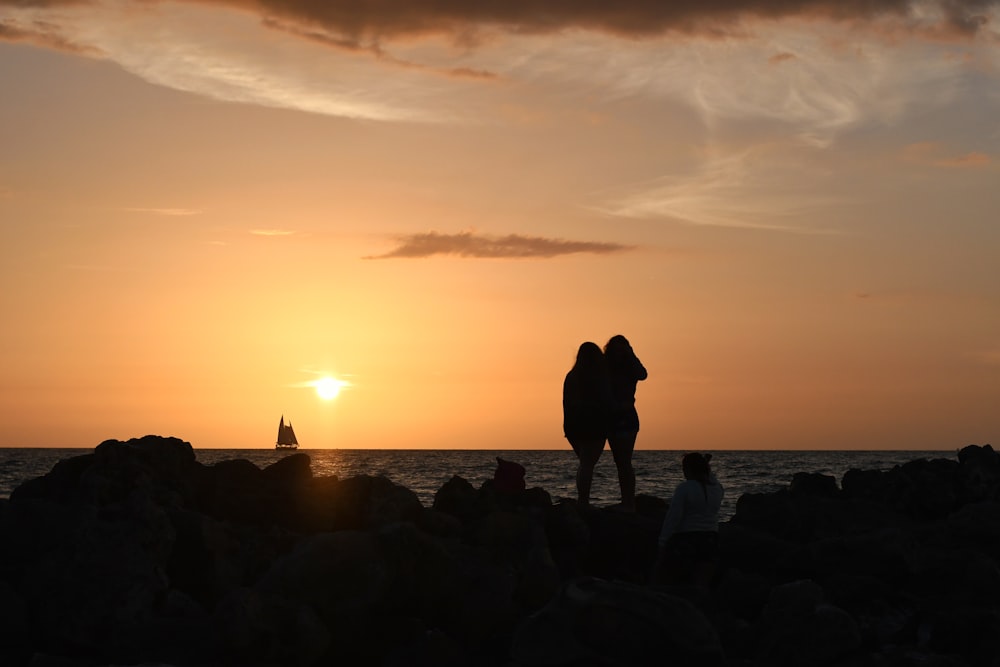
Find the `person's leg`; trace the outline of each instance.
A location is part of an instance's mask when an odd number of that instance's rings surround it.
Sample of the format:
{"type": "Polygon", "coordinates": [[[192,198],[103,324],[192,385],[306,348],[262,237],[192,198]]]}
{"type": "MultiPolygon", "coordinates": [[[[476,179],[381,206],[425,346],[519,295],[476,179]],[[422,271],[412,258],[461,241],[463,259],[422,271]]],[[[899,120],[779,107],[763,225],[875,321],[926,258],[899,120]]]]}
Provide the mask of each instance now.
{"type": "Polygon", "coordinates": [[[588,438],[590,439],[579,439],[573,444],[579,460],[577,475],[578,502],[582,505],[588,505],[594,470],[604,448],[604,439],[588,438]]]}
{"type": "Polygon", "coordinates": [[[719,545],[718,534],[714,532],[696,533],[697,539],[697,561],[693,568],[692,579],[692,584],[705,588],[710,588],[713,582],[719,557],[719,545]]]}
{"type": "Polygon", "coordinates": [[[672,545],[668,544],[667,548],[663,548],[654,566],[653,575],[650,583],[664,585],[673,585],[678,583],[682,578],[682,563],[680,555],[672,545]]]}
{"type": "Polygon", "coordinates": [[[621,505],[625,511],[635,511],[635,474],[632,459],[637,433],[632,431],[631,433],[620,433],[610,436],[608,440],[616,465],[621,493],[621,505]]]}

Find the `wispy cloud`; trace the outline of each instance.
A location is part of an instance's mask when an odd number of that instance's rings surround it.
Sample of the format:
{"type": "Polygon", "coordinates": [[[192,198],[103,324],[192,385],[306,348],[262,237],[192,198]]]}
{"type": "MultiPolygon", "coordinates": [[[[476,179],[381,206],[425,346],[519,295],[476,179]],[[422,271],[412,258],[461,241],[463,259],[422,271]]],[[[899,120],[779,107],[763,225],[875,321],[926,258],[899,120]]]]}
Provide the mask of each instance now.
{"type": "Polygon", "coordinates": [[[908,162],[928,166],[950,169],[981,169],[990,167],[994,162],[991,156],[985,153],[975,151],[964,153],[955,153],[946,146],[937,142],[921,142],[907,145],[902,152],[903,159],[908,162]]]}
{"type": "Polygon", "coordinates": [[[778,53],[768,58],[768,62],[773,65],[776,65],[786,61],[798,59],[796,55],[788,52],[781,52],[783,53],[778,53]]]}
{"type": "MultiPolygon", "coordinates": [[[[34,20],[23,22],[0,16],[0,41],[29,43],[34,45],[59,51],[92,57],[100,57],[104,55],[98,48],[77,42],[65,35],[63,29],[57,24],[41,20],[34,20]]],[[[0,0],[0,9],[6,3],[0,0]]]]}
{"type": "Polygon", "coordinates": [[[465,66],[453,67],[436,67],[399,57],[390,52],[382,42],[374,40],[364,43],[357,38],[321,31],[311,25],[307,27],[278,21],[271,18],[264,18],[263,25],[330,47],[352,53],[366,54],[382,62],[404,68],[408,68],[441,74],[451,77],[480,79],[487,80],[499,78],[495,72],[465,66]]]}
{"type": "Polygon", "coordinates": [[[449,255],[470,258],[553,258],[558,256],[581,253],[605,255],[632,250],[633,246],[607,242],[589,242],[519,235],[493,236],[476,234],[472,232],[462,232],[455,234],[445,234],[431,232],[398,237],[399,245],[388,253],[365,257],[365,259],[422,258],[438,255],[449,255]]]}
{"type": "Polygon", "coordinates": [[[248,232],[252,235],[270,237],[277,237],[290,236],[296,233],[294,230],[278,229],[253,229],[248,232]]]}
{"type": "MultiPolygon", "coordinates": [[[[802,181],[784,177],[797,170],[799,176],[808,176],[803,162],[787,163],[773,152],[762,147],[729,154],[709,156],[698,171],[691,174],[664,177],[653,182],[636,184],[627,194],[611,198],[610,203],[597,208],[604,213],[626,218],[674,220],[694,225],[798,233],[833,233],[834,230],[814,228],[808,224],[808,213],[840,202],[836,198],[812,194],[801,185],[792,187],[789,183],[802,181]]],[[[813,179],[822,178],[822,174],[814,174],[813,179]]]]}
{"type": "Polygon", "coordinates": [[[361,4],[344,0],[202,0],[198,2],[131,3],[78,0],[71,2],[0,0],[0,39],[46,38],[54,48],[90,49],[150,82],[218,99],[339,116],[395,121],[443,122],[480,120],[488,81],[571,84],[587,95],[664,97],[684,101],[710,121],[756,118],[786,122],[804,141],[827,146],[837,132],[871,118],[884,121],[917,104],[950,104],[964,62],[942,56],[954,49],[942,39],[961,39],[966,58],[994,58],[1000,20],[1000,0],[740,0],[724,3],[635,0],[611,3],[500,2],[444,3],[428,0],[393,0],[361,4]]]}

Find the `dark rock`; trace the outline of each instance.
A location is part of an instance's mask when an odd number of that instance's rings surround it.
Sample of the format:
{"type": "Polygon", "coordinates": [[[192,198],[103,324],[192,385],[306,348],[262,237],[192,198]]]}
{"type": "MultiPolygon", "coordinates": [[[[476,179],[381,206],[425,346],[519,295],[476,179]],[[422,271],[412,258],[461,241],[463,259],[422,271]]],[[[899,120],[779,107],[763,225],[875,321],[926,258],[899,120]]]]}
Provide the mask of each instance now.
{"type": "Polygon", "coordinates": [[[291,548],[294,537],[279,531],[263,531],[246,524],[219,521],[196,512],[174,511],[170,516],[176,536],[173,548],[166,566],[166,572],[173,587],[188,594],[207,609],[214,609],[219,600],[235,589],[252,585],[270,567],[274,560],[291,548]]]}
{"type": "Polygon", "coordinates": [[[526,515],[512,512],[497,511],[489,514],[477,524],[473,541],[498,561],[510,564],[515,575],[515,586],[514,599],[527,609],[535,610],[547,602],[560,584],[559,572],[550,554],[543,525],[526,515]]]}
{"type": "Polygon", "coordinates": [[[649,495],[640,493],[635,496],[636,510],[636,514],[653,518],[661,523],[669,507],[669,503],[664,499],[649,495]]]}
{"type": "Polygon", "coordinates": [[[820,576],[833,573],[841,573],[872,576],[891,582],[905,572],[907,553],[909,546],[906,535],[900,530],[893,528],[878,530],[815,541],[809,544],[810,565],[815,573],[820,576]]]}
{"type": "Polygon", "coordinates": [[[938,654],[961,656],[965,664],[989,666],[996,665],[1000,652],[1000,614],[993,604],[986,607],[960,607],[942,606],[924,613],[921,618],[919,632],[925,647],[938,654]]]}
{"type": "Polygon", "coordinates": [[[768,600],[772,586],[772,579],[759,573],[753,572],[745,572],[735,567],[723,569],[716,588],[716,593],[720,603],[736,617],[749,621],[753,621],[760,617],[762,611],[768,600]]]}
{"type": "Polygon", "coordinates": [[[908,576],[903,588],[906,593],[924,599],[948,599],[962,605],[987,605],[1000,598],[1000,568],[995,560],[973,549],[961,549],[942,546],[915,546],[908,551],[906,560],[908,576]]]}
{"type": "Polygon", "coordinates": [[[688,601],[646,587],[591,578],[581,578],[567,583],[545,608],[525,619],[513,638],[511,653],[517,665],[589,665],[641,667],[666,664],[699,666],[724,665],[725,661],[718,635],[703,614],[688,601]]]}
{"type": "MultiPolygon", "coordinates": [[[[141,627],[155,612],[156,602],[167,592],[168,584],[163,572],[173,539],[173,529],[165,511],[141,497],[130,504],[114,508],[114,513],[101,516],[93,509],[84,509],[68,517],[63,534],[46,536],[44,543],[23,545],[35,557],[22,563],[18,587],[28,605],[30,622],[37,630],[44,645],[70,651],[72,655],[101,655],[113,645],[119,635],[141,627]]],[[[31,534],[22,537],[31,541],[31,534]]],[[[25,507],[26,511],[40,509],[25,507]]]]}
{"type": "Polygon", "coordinates": [[[918,459],[892,469],[891,474],[902,478],[897,487],[900,493],[897,501],[911,517],[923,520],[943,518],[959,507],[962,495],[959,488],[958,462],[946,459],[918,459]]]}
{"type": "Polygon", "coordinates": [[[955,546],[967,546],[978,549],[990,556],[995,560],[1000,561],[1000,502],[990,501],[972,503],[963,506],[947,518],[947,529],[950,539],[955,546]]]}
{"type": "Polygon", "coordinates": [[[861,633],[854,618],[844,610],[825,602],[822,589],[812,581],[797,581],[775,587],[764,610],[765,625],[759,649],[761,658],[769,665],[786,665],[790,666],[809,665],[832,665],[861,646],[861,633]]]}
{"type": "Polygon", "coordinates": [[[396,648],[388,654],[382,663],[383,667],[466,667],[470,664],[468,655],[464,648],[454,639],[439,629],[424,631],[407,643],[396,648]]]}
{"type": "Polygon", "coordinates": [[[464,532],[462,521],[453,515],[431,509],[427,509],[418,516],[417,523],[421,530],[431,535],[444,538],[460,538],[464,532]]]}
{"type": "Polygon", "coordinates": [[[764,574],[771,578],[783,578],[800,574],[799,569],[803,560],[804,546],[774,535],[767,531],[757,529],[733,522],[720,525],[719,534],[721,558],[724,567],[732,567],[750,573],[764,574]]]}
{"type": "Polygon", "coordinates": [[[740,497],[734,517],[719,526],[721,557],[712,587],[647,587],[666,501],[641,495],[632,515],[553,499],[543,488],[511,488],[501,479],[486,480],[479,489],[455,476],[439,490],[430,510],[411,491],[383,477],[313,477],[308,456],[298,452],[262,469],[243,459],[203,467],[187,442],[150,436],[128,441],[105,441],[91,454],[63,460],[45,476],[22,484],[0,510],[0,664],[212,664],[293,665],[352,664],[528,665],[723,664],[728,665],[835,665],[841,667],[916,665],[994,665],[1000,632],[1000,456],[990,447],[969,446],[958,453],[958,461],[919,459],[888,471],[849,470],[838,489],[834,478],[816,474],[796,475],[785,490],[740,497]]]}
{"type": "Polygon", "coordinates": [[[958,457],[960,462],[961,488],[964,502],[972,503],[983,501],[1000,502],[1000,454],[989,445],[980,448],[973,445],[960,450],[958,457]]]}
{"type": "Polygon", "coordinates": [[[218,607],[212,621],[228,654],[237,664],[252,665],[317,665],[330,646],[331,639],[326,627],[308,604],[265,595],[253,589],[242,588],[231,591],[218,607]]]}
{"type": "Polygon", "coordinates": [[[310,456],[300,452],[282,458],[268,466],[261,471],[261,478],[265,484],[290,491],[300,488],[308,484],[312,477],[310,456]]]}
{"type": "Polygon", "coordinates": [[[52,470],[41,477],[25,481],[12,491],[10,498],[11,502],[33,499],[42,499],[64,503],[73,501],[78,486],[80,475],[93,464],[94,454],[87,454],[61,460],[53,466],[52,470]]]}
{"type": "Polygon", "coordinates": [[[302,539],[294,550],[276,561],[257,586],[263,594],[280,599],[287,599],[306,604],[315,609],[328,628],[353,627],[359,619],[367,617],[380,607],[389,595],[393,577],[376,537],[371,533],[352,530],[344,530],[331,533],[322,533],[302,539]]]}
{"type": "Polygon", "coordinates": [[[976,464],[993,467],[1000,467],[1000,453],[996,452],[989,443],[983,446],[971,445],[965,447],[958,451],[957,458],[959,462],[964,466],[970,464],[976,464]]]}
{"type": "Polygon", "coordinates": [[[882,503],[886,502],[889,494],[887,488],[889,481],[885,472],[880,470],[870,470],[850,469],[844,474],[841,484],[844,495],[850,499],[867,500],[882,503]]]}
{"type": "Polygon", "coordinates": [[[800,472],[794,474],[791,482],[789,486],[789,494],[794,497],[809,496],[831,498],[836,497],[839,492],[835,477],[818,473],[810,473],[800,472]]]}
{"type": "Polygon", "coordinates": [[[584,567],[589,574],[605,579],[617,579],[634,583],[647,583],[657,555],[657,542],[661,525],[660,521],[635,513],[622,513],[609,508],[586,513],[584,517],[589,527],[590,537],[590,547],[584,567]]]}
{"type": "Polygon", "coordinates": [[[563,581],[584,575],[586,555],[589,550],[590,540],[590,528],[586,521],[579,514],[577,504],[573,501],[564,500],[555,504],[545,516],[545,530],[551,553],[563,581]]]}
{"type": "Polygon", "coordinates": [[[18,664],[25,660],[32,644],[33,630],[28,623],[28,608],[25,602],[17,592],[4,581],[0,581],[0,664],[18,664]]]}
{"type": "Polygon", "coordinates": [[[402,521],[418,521],[424,509],[415,493],[381,476],[360,475],[342,480],[335,478],[316,477],[298,499],[298,511],[297,527],[305,533],[329,532],[341,530],[374,529],[387,524],[402,521]]]}
{"type": "Polygon", "coordinates": [[[459,519],[464,523],[481,515],[483,511],[481,505],[478,491],[473,485],[463,478],[455,475],[435,493],[432,508],[436,511],[449,514],[459,519]]]}

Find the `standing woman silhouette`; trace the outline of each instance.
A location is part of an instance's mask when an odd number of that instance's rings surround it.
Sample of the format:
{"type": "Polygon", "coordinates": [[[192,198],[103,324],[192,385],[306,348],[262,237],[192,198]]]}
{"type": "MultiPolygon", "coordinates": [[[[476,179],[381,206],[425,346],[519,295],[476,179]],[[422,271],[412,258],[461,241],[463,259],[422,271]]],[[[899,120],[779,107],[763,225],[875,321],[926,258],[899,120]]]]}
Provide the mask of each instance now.
{"type": "Polygon", "coordinates": [[[621,494],[621,510],[629,512],[635,512],[635,474],[632,462],[632,458],[639,427],[639,421],[635,403],[636,384],[648,377],[647,371],[635,354],[628,340],[622,335],[615,335],[607,343],[604,349],[614,401],[608,440],[617,469],[621,494]]]}
{"type": "Polygon", "coordinates": [[[613,398],[604,355],[598,345],[592,342],[584,342],[578,349],[575,364],[565,377],[563,388],[563,425],[564,433],[579,460],[576,483],[579,503],[583,506],[588,505],[594,470],[603,450],[608,431],[610,411],[613,398]]]}

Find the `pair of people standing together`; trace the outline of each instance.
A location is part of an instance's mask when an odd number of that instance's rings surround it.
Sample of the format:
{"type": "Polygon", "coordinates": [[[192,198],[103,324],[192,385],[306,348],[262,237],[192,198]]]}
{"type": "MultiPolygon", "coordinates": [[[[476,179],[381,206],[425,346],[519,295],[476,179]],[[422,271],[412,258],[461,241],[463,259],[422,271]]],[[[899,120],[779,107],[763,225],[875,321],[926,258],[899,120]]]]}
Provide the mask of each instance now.
{"type": "Polygon", "coordinates": [[[588,504],[595,467],[607,442],[611,450],[617,469],[621,493],[621,509],[630,512],[635,510],[635,473],[632,464],[632,457],[639,428],[639,420],[635,405],[635,394],[637,383],[647,378],[647,372],[624,336],[616,334],[607,343],[603,351],[593,341],[580,344],[574,366],[566,376],[563,387],[563,421],[564,433],[579,460],[577,475],[578,501],[584,505],[588,504]]]}

